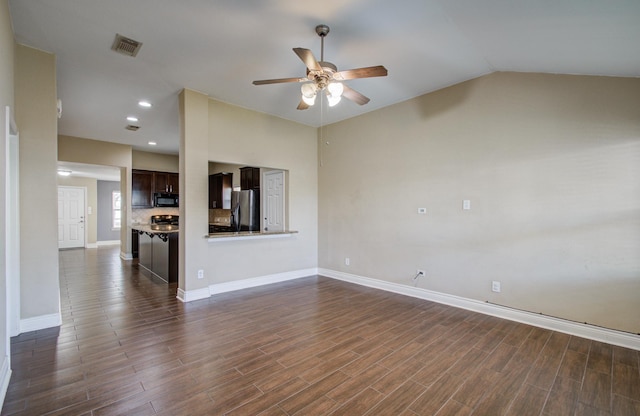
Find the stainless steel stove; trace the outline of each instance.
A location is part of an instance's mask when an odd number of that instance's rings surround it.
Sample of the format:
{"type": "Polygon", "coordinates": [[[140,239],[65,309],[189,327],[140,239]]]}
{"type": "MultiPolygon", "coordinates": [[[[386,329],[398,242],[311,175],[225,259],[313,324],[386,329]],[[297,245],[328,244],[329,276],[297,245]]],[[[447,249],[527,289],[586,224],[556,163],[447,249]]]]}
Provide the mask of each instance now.
{"type": "Polygon", "coordinates": [[[150,219],[150,226],[151,230],[158,231],[174,231],[179,230],[179,216],[175,215],[153,215],[150,219]]]}

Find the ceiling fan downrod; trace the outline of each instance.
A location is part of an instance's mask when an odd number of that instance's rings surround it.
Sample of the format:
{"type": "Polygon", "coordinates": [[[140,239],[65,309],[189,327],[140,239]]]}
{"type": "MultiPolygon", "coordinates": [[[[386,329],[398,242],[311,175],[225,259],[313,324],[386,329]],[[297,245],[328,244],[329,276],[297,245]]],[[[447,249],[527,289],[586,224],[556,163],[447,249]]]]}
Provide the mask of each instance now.
{"type": "Polygon", "coordinates": [[[321,57],[320,61],[324,63],[324,39],[328,34],[330,30],[330,28],[326,25],[322,24],[317,26],[316,27],[315,29],[317,34],[321,37],[321,57]]]}

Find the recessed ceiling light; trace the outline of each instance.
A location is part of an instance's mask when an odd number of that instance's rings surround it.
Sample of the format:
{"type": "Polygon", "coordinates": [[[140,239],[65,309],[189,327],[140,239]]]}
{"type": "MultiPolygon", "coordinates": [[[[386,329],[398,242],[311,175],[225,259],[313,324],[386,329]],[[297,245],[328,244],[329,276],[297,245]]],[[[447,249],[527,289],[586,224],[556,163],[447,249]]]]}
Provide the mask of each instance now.
{"type": "Polygon", "coordinates": [[[142,100],[144,101],[138,101],[138,105],[142,107],[148,108],[152,107],[152,104],[150,102],[142,100]]]}
{"type": "Polygon", "coordinates": [[[128,115],[127,120],[133,122],[137,122],[138,120],[138,118],[134,116],[129,116],[128,115]]]}
{"type": "Polygon", "coordinates": [[[73,171],[67,170],[59,170],[57,171],[58,175],[63,176],[70,176],[72,172],[73,171]]]}
{"type": "Polygon", "coordinates": [[[158,144],[154,141],[150,141],[147,143],[151,146],[155,146],[158,144]]]}

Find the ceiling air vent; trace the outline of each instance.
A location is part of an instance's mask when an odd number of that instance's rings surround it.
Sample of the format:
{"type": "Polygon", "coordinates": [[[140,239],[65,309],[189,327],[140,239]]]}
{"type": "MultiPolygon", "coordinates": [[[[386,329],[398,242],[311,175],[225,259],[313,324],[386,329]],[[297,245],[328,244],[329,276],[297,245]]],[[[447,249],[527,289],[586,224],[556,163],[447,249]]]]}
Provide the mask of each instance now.
{"type": "Polygon", "coordinates": [[[136,131],[140,128],[139,126],[131,125],[127,125],[125,128],[128,130],[132,131],[136,131]]]}
{"type": "Polygon", "coordinates": [[[135,57],[139,51],[142,45],[142,43],[129,38],[123,36],[119,34],[116,34],[113,45],[112,45],[111,49],[119,53],[129,56],[135,57]]]}

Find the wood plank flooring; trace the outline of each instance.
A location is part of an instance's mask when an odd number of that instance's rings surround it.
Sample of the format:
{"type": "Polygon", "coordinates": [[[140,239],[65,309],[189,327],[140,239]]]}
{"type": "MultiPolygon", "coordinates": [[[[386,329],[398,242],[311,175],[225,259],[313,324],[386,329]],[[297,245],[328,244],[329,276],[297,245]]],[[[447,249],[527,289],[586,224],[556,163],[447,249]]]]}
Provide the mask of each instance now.
{"type": "Polygon", "coordinates": [[[63,323],[61,327],[23,334],[11,340],[13,374],[1,415],[403,415],[640,415],[640,369],[639,352],[424,301],[317,276],[214,296],[208,299],[184,304],[175,299],[176,287],[150,278],[133,265],[119,260],[117,248],[60,251],[61,302],[63,323]]]}

